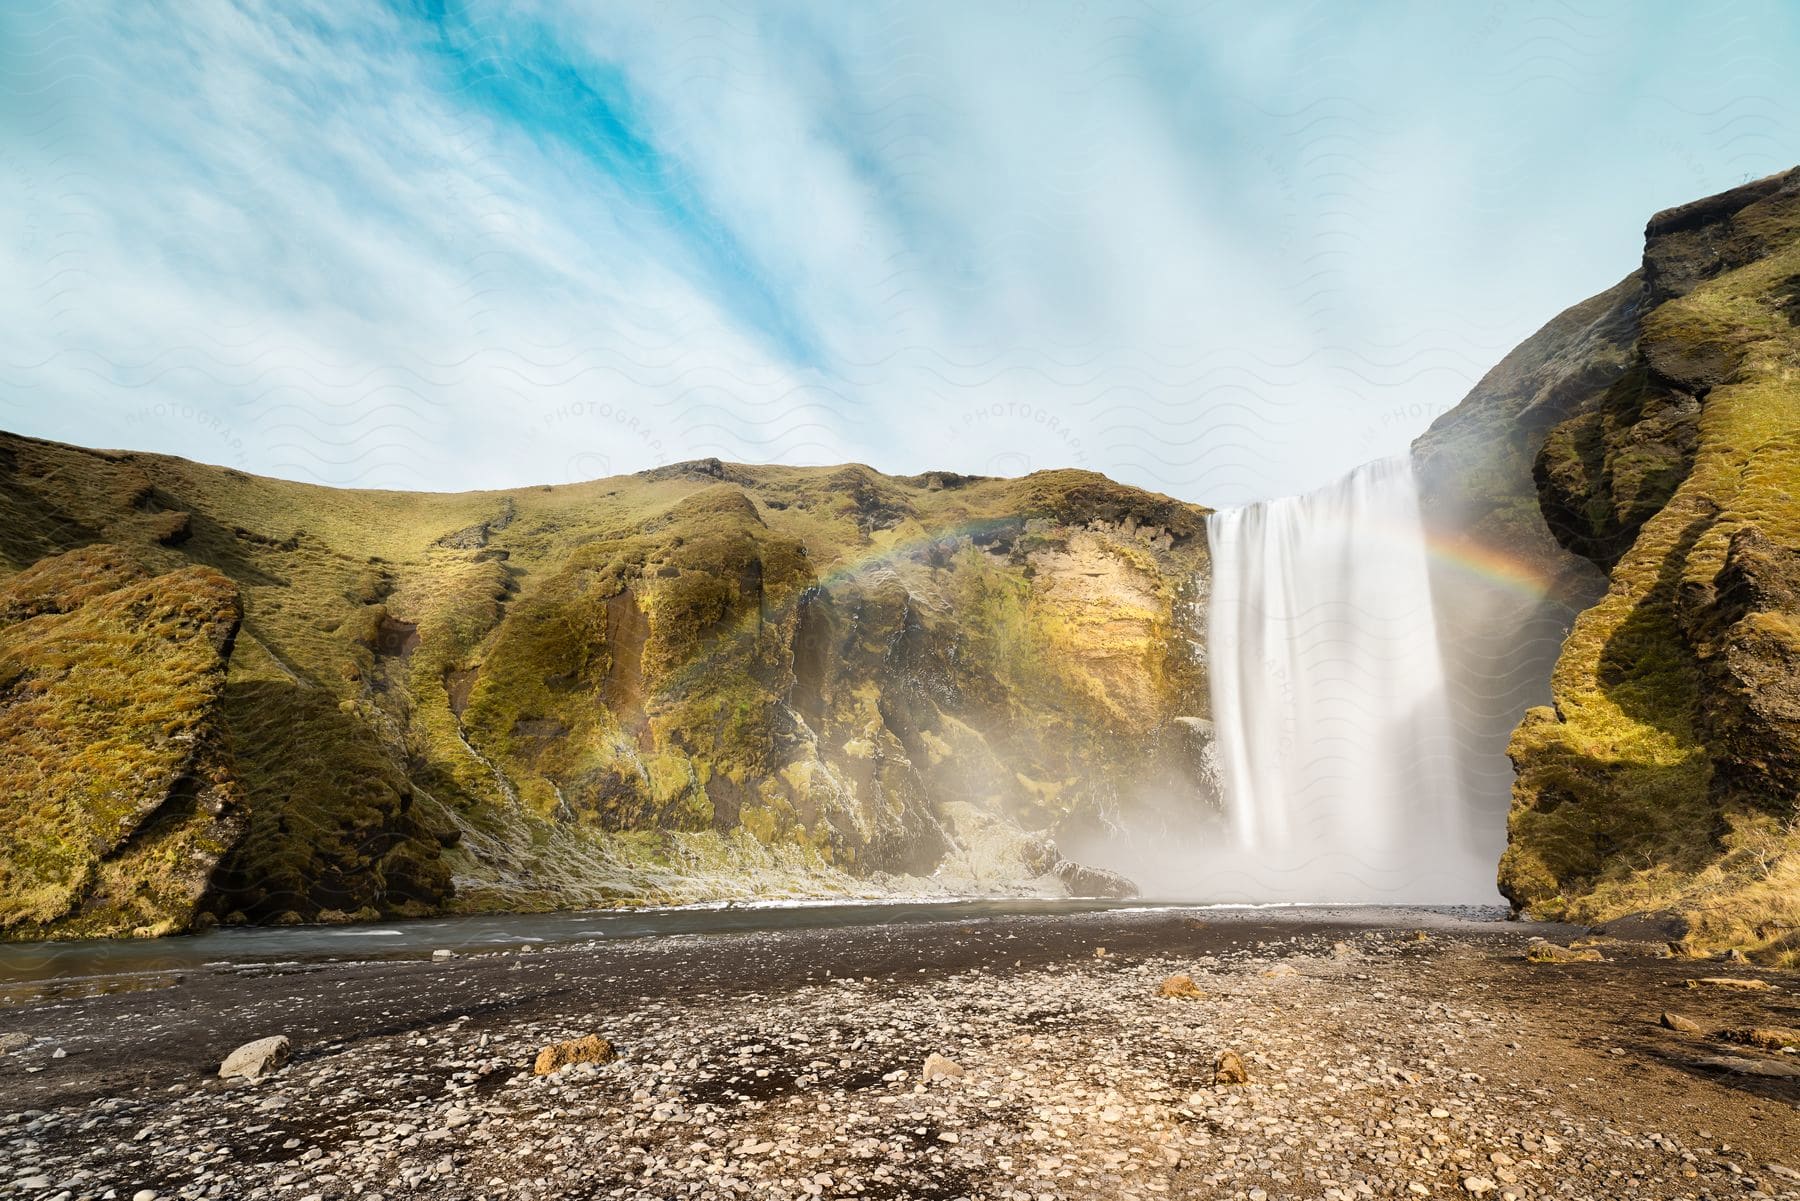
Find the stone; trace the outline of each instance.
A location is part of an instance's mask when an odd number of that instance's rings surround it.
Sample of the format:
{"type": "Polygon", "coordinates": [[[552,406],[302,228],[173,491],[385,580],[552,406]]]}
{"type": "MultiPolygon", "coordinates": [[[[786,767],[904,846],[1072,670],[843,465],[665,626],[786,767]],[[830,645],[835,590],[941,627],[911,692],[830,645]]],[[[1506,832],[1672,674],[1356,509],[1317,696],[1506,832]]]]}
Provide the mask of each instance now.
{"type": "Polygon", "coordinates": [[[0,1054],[7,1054],[21,1050],[29,1045],[33,1040],[31,1036],[23,1033],[15,1032],[0,1033],[0,1054]]]}
{"type": "Polygon", "coordinates": [[[437,948],[432,953],[432,957],[433,961],[442,962],[454,958],[454,952],[446,948],[437,948]]]}
{"type": "Polygon", "coordinates": [[[928,1083],[938,1079],[956,1079],[965,1076],[965,1069],[952,1059],[934,1052],[926,1056],[921,1073],[922,1080],[928,1083]]]}
{"type": "Polygon", "coordinates": [[[1683,1033],[1696,1034],[1701,1032],[1701,1028],[1698,1023],[1680,1015],[1665,1011],[1660,1015],[1659,1024],[1665,1028],[1683,1033]]]}
{"type": "Polygon", "coordinates": [[[277,1035],[243,1044],[230,1053],[221,1064],[217,1075],[222,1078],[241,1078],[254,1081],[266,1073],[277,1070],[287,1062],[292,1046],[287,1036],[277,1035]]]}
{"type": "Polygon", "coordinates": [[[1108,870],[1062,860],[1054,865],[1052,872],[1064,885],[1071,897],[1081,897],[1126,900],[1140,895],[1137,885],[1125,876],[1108,870]]]}
{"type": "Polygon", "coordinates": [[[1220,1054],[1215,1064],[1214,1085],[1243,1085],[1249,1082],[1248,1070],[1243,1060],[1235,1051],[1227,1050],[1220,1054]]]}
{"type": "Polygon", "coordinates": [[[1461,1183],[1464,1190],[1469,1193],[1478,1196],[1493,1191],[1497,1186],[1496,1181],[1484,1176],[1472,1175],[1464,1178],[1461,1183]]]}
{"type": "Polygon", "coordinates": [[[1265,977],[1283,978],[1297,976],[1299,972],[1289,963],[1277,963],[1261,973],[1265,977]]]}
{"type": "Polygon", "coordinates": [[[1534,942],[1527,950],[1525,957],[1528,962],[1536,964],[1565,964],[1585,962],[1603,962],[1604,958],[1599,950],[1591,948],[1574,949],[1547,942],[1534,942]]]}
{"type": "Polygon", "coordinates": [[[1185,973],[1178,973],[1165,978],[1159,987],[1158,992],[1159,997],[1193,1000],[1203,1000],[1206,996],[1191,976],[1185,973]]]}
{"type": "Polygon", "coordinates": [[[535,1060],[533,1070],[535,1075],[542,1076],[551,1074],[573,1065],[588,1063],[602,1064],[612,1062],[616,1057],[616,1051],[609,1041],[596,1035],[590,1035],[550,1044],[541,1048],[535,1060]]]}
{"type": "Polygon", "coordinates": [[[1787,1079],[1800,1078],[1800,1068],[1772,1058],[1755,1058],[1733,1055],[1720,1055],[1693,1060],[1695,1066],[1711,1070],[1754,1077],[1787,1079]]]}
{"type": "Polygon", "coordinates": [[[1745,991],[1762,991],[1770,989],[1771,985],[1765,980],[1753,978],[1723,977],[1705,977],[1686,981],[1689,989],[1700,988],[1716,988],[1745,991]]]}
{"type": "Polygon", "coordinates": [[[1791,1048],[1800,1049],[1800,1029],[1781,1027],[1756,1027],[1752,1028],[1721,1029],[1713,1035],[1718,1040],[1754,1046],[1768,1050],[1779,1051],[1791,1048]]]}

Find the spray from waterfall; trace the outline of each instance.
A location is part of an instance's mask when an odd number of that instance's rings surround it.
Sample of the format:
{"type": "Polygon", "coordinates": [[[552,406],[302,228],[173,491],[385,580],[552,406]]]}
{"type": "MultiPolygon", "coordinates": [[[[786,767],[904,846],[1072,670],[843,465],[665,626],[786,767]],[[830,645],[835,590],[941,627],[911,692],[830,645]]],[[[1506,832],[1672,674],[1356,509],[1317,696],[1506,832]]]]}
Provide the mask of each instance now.
{"type": "Polygon", "coordinates": [[[1428,570],[1427,549],[1410,458],[1375,461],[1314,492],[1216,512],[1207,519],[1212,566],[1207,645],[1216,749],[1229,846],[1204,851],[1193,890],[1214,899],[1439,903],[1496,901],[1492,862],[1469,835],[1428,570]]]}

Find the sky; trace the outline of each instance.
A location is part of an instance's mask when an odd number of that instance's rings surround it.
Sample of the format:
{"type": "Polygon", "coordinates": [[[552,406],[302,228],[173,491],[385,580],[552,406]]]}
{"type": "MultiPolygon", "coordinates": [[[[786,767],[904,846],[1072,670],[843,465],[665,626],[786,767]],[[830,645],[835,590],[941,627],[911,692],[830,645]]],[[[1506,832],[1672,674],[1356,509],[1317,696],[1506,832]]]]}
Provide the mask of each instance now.
{"type": "Polygon", "coordinates": [[[1800,163],[1800,4],[1155,3],[650,3],[97,3],[0,0],[0,428],[79,444],[160,451],[276,476],[344,486],[443,489],[571,482],[697,458],[1010,475],[1070,465],[1213,506],[1302,491],[1403,447],[1535,327],[1634,269],[1650,213],[1800,163]]]}

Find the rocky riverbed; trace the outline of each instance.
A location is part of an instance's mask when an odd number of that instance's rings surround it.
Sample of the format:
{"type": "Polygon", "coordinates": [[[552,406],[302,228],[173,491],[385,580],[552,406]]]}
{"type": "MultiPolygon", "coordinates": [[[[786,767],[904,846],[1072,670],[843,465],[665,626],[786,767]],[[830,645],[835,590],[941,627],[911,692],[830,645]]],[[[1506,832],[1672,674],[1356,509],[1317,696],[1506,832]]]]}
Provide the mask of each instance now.
{"type": "Polygon", "coordinates": [[[1743,1032],[1800,1026],[1800,979],[1743,965],[1678,959],[1649,944],[1602,943],[1603,960],[1533,963],[1525,955],[1535,935],[1566,945],[1578,932],[1413,912],[1222,915],[1201,911],[1118,913],[660,939],[386,963],[211,966],[156,990],[18,1001],[1,1010],[0,1195],[36,1198],[775,1198],[1008,1199],[1483,1197],[1494,1199],[1800,1197],[1800,1055],[1746,1043],[1743,1032]],[[218,1066],[242,1042],[285,1034],[292,1058],[257,1079],[219,1079],[218,1066]],[[612,1055],[535,1074],[544,1046],[594,1034],[612,1055]]]}

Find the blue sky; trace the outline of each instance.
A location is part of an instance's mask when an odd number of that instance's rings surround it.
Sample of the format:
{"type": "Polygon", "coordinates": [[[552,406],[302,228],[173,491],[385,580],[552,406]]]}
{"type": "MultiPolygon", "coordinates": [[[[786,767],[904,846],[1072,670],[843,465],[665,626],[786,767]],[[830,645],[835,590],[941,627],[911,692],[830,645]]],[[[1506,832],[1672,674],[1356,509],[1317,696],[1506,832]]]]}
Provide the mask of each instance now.
{"type": "Polygon", "coordinates": [[[1632,269],[1649,213],[1800,162],[1800,8],[1783,4],[999,4],[258,4],[15,4],[0,10],[0,324],[0,426],[77,443],[159,450],[286,477],[365,487],[454,488],[590,478],[695,456],[1008,474],[1071,464],[1213,505],[1306,489],[1404,444],[1542,321],[1632,269]]]}

